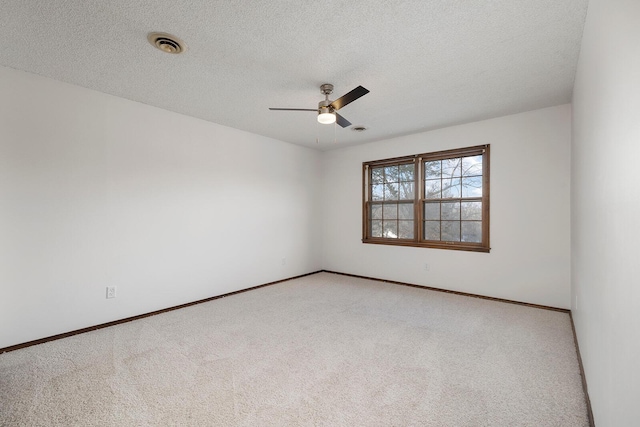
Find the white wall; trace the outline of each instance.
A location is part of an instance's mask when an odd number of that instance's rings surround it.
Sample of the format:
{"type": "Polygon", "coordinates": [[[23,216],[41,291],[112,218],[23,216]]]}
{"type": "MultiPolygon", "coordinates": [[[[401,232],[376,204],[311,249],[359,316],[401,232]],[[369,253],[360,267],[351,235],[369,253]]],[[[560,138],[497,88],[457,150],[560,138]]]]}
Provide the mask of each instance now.
{"type": "Polygon", "coordinates": [[[564,105],[535,111],[417,134],[325,153],[323,160],[323,237],[323,267],[328,270],[411,283],[569,309],[570,301],[570,131],[570,105],[564,105]],[[362,162],[487,143],[491,145],[490,254],[450,250],[387,246],[361,243],[362,181],[362,162]],[[430,270],[425,272],[424,263],[429,263],[430,270]]]}
{"type": "Polygon", "coordinates": [[[640,283],[639,275],[640,253],[640,117],[640,2],[636,0],[591,0],[587,16],[574,90],[572,165],[572,308],[596,426],[637,426],[640,422],[640,283]]]}
{"type": "Polygon", "coordinates": [[[320,153],[311,150],[10,69],[0,67],[0,348],[318,270],[321,256],[317,243],[320,217],[315,195],[319,190],[320,153]],[[105,286],[117,285],[118,298],[106,300],[105,286]]]}

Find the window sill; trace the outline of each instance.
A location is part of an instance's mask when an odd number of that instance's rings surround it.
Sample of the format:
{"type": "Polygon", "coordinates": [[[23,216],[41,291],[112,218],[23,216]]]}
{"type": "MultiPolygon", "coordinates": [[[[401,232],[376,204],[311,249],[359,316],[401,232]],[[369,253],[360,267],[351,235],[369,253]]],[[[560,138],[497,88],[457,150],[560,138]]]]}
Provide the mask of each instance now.
{"type": "Polygon", "coordinates": [[[429,242],[419,242],[411,240],[401,240],[395,239],[391,241],[388,239],[371,239],[363,239],[361,243],[372,244],[376,244],[394,246],[401,246],[425,248],[442,249],[489,253],[491,248],[483,246],[479,244],[475,244],[452,242],[443,242],[439,243],[429,242]]]}

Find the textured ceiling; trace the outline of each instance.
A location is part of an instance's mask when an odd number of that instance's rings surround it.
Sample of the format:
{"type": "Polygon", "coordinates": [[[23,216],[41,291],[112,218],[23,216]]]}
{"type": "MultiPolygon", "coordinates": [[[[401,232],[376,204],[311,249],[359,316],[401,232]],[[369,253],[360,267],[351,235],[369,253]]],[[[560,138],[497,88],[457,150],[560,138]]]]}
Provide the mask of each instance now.
{"type": "Polygon", "coordinates": [[[3,41],[0,64],[270,137],[324,150],[570,102],[574,77],[588,0],[321,0],[222,1],[204,0],[50,0],[44,1],[6,0],[0,1],[0,35],[3,41]],[[319,125],[313,112],[268,111],[268,107],[315,108],[322,97],[318,88],[323,82],[336,85],[332,100],[361,84],[372,92],[339,111],[355,125],[369,128],[360,133],[330,125],[319,125]],[[170,32],[185,41],[189,49],[182,55],[168,55],[152,47],[145,38],[150,31],[170,32]]]}

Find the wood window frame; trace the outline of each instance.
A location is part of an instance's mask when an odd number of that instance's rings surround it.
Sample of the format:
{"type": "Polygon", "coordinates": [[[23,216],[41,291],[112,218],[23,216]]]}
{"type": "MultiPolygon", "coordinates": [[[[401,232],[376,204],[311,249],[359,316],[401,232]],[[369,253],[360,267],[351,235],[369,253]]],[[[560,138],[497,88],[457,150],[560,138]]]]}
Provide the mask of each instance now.
{"type": "Polygon", "coordinates": [[[367,162],[363,162],[362,171],[363,176],[362,191],[362,243],[458,250],[480,252],[490,252],[489,234],[490,214],[489,204],[490,194],[490,144],[400,157],[367,162]],[[476,197],[458,197],[450,199],[436,199],[441,201],[445,200],[474,201],[482,201],[482,208],[481,231],[482,235],[481,242],[444,241],[428,240],[424,239],[424,205],[426,200],[425,195],[425,162],[431,161],[474,156],[482,155],[482,196],[476,197]],[[410,201],[396,201],[395,203],[413,203],[414,223],[413,238],[402,238],[372,237],[370,227],[370,206],[374,203],[384,205],[384,201],[372,201],[371,169],[380,167],[407,164],[414,164],[414,199],[410,201]]]}

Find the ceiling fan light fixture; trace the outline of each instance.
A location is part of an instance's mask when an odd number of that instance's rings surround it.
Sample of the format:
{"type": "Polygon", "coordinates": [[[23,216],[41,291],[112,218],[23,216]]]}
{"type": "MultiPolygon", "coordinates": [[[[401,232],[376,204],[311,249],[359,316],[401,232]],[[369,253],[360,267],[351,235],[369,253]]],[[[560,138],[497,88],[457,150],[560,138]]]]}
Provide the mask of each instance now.
{"type": "Polygon", "coordinates": [[[332,124],[336,122],[336,115],[330,108],[325,106],[321,106],[319,109],[319,113],[317,119],[319,123],[324,124],[332,124]]]}
{"type": "Polygon", "coordinates": [[[322,124],[332,124],[336,122],[336,117],[335,113],[320,113],[318,116],[318,122],[322,124]]]}
{"type": "Polygon", "coordinates": [[[343,128],[350,127],[351,123],[336,111],[365,95],[370,91],[360,85],[341,97],[333,101],[329,100],[329,96],[333,91],[333,84],[324,84],[320,87],[322,95],[325,95],[325,100],[318,102],[318,109],[298,108],[269,108],[269,110],[298,111],[310,111],[318,113],[317,119],[320,124],[331,124],[336,123],[343,128]]]}

